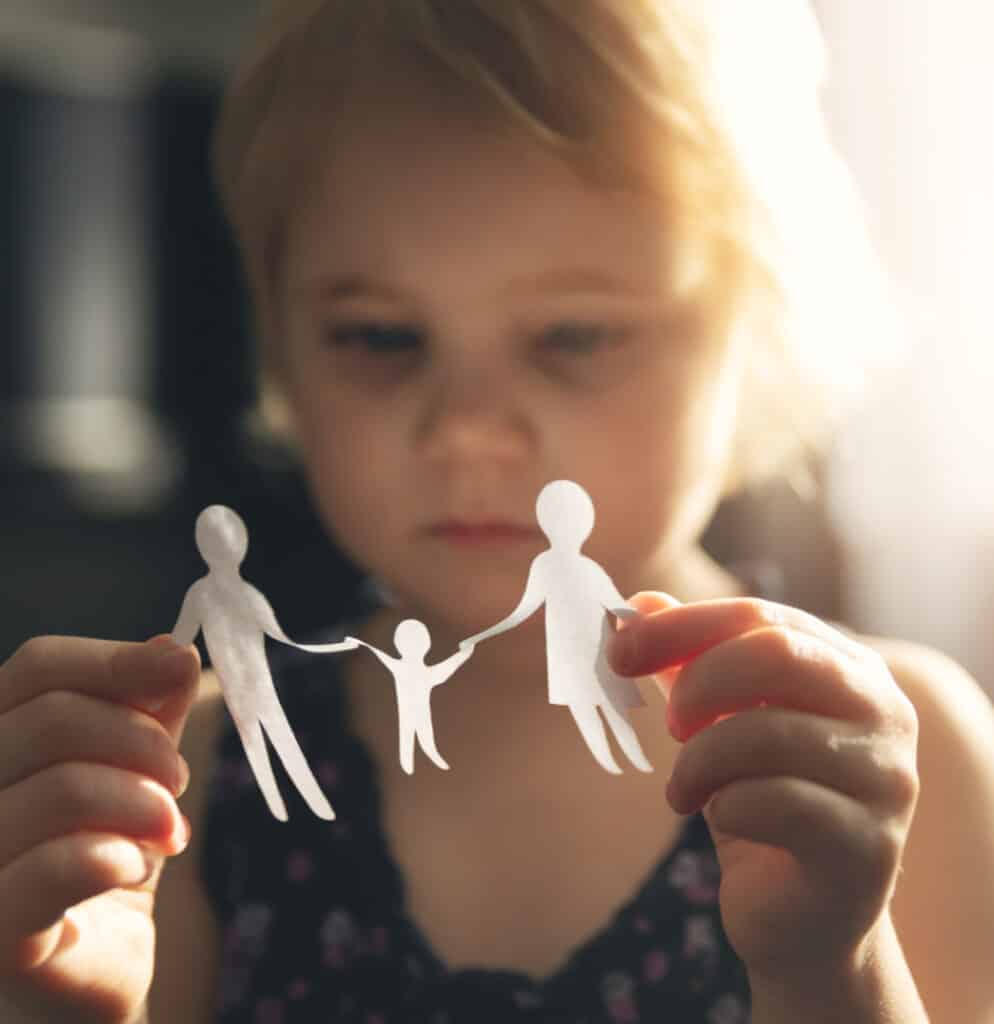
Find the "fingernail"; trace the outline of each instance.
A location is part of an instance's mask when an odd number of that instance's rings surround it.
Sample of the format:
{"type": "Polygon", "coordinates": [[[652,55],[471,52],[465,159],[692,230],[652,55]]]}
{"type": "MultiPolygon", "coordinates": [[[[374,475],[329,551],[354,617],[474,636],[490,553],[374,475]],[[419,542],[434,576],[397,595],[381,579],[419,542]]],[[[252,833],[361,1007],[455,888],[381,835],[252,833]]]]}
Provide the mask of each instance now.
{"type": "Polygon", "coordinates": [[[144,876],[138,884],[143,884],[150,879],[158,866],[160,858],[144,848],[141,850],[145,865],[145,872],[144,876]]]}
{"type": "Polygon", "coordinates": [[[179,816],[179,820],[170,838],[170,844],[173,848],[173,856],[184,851],[188,845],[192,832],[191,826],[187,817],[181,812],[179,816]]]}
{"type": "MultiPolygon", "coordinates": [[[[156,688],[173,683],[178,683],[180,679],[189,669],[189,649],[178,644],[168,635],[162,635],[149,640],[146,645],[152,654],[149,676],[153,677],[156,688]]],[[[166,696],[141,698],[135,701],[137,706],[153,714],[162,709],[171,695],[166,696]]]]}
{"type": "Polygon", "coordinates": [[[171,634],[161,634],[152,638],[146,642],[146,647],[155,652],[158,657],[167,657],[176,651],[185,649],[176,643],[171,634]]]}
{"type": "Polygon", "coordinates": [[[668,730],[673,738],[679,742],[683,742],[685,738],[684,732],[677,721],[674,712],[674,702],[672,699],[667,702],[666,713],[666,721],[668,730]]]}
{"type": "Polygon", "coordinates": [[[177,769],[178,779],[173,789],[174,794],[176,798],[181,797],[186,791],[188,787],[190,779],[190,772],[188,762],[181,754],[177,754],[177,769]]]}

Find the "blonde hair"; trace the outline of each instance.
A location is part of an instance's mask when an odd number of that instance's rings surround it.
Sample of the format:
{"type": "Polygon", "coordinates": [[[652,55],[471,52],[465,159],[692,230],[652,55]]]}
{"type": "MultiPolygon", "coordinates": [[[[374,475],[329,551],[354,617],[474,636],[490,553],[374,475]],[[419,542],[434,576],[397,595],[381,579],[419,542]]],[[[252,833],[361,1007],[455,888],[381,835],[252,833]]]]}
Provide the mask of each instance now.
{"type": "Polygon", "coordinates": [[[735,460],[737,486],[804,466],[804,456],[816,449],[861,387],[875,356],[892,351],[897,333],[888,284],[873,253],[850,176],[830,143],[818,98],[826,61],[818,28],[805,0],[769,0],[758,7],[738,0],[276,0],[227,90],[215,137],[214,170],[224,206],[240,245],[261,333],[264,394],[273,378],[282,234],[293,197],[317,169],[313,140],[347,85],[357,54],[403,55],[553,151],[591,181],[643,194],[662,204],[672,245],[666,293],[706,335],[745,331],[750,341],[735,460]]]}

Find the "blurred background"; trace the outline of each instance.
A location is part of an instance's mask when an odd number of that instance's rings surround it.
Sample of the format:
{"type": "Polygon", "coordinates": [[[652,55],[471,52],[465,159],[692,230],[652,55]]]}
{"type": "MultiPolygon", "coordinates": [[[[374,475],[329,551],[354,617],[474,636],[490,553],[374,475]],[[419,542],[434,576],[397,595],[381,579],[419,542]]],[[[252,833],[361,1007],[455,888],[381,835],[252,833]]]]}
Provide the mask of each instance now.
{"type": "MultiPolygon", "coordinates": [[[[244,573],[269,596],[288,632],[304,634],[342,613],[357,572],[323,540],[302,481],[290,461],[255,428],[248,310],[236,259],[207,172],[208,139],[224,77],[260,4],[255,0],[0,0],[0,555],[0,660],[33,633],[69,633],[137,640],[171,628],[185,589],[204,569],[193,543],[193,518],[209,502],[226,502],[244,514],[253,538],[244,573]]],[[[994,8],[983,0],[822,0],[815,5],[829,49],[829,82],[823,99],[832,130],[867,203],[874,238],[903,298],[908,351],[845,430],[818,470],[823,490],[806,501],[782,487],[743,497],[721,508],[706,541],[717,557],[762,577],[787,600],[863,629],[931,643],[959,658],[994,694],[994,281],[994,8]]]]}

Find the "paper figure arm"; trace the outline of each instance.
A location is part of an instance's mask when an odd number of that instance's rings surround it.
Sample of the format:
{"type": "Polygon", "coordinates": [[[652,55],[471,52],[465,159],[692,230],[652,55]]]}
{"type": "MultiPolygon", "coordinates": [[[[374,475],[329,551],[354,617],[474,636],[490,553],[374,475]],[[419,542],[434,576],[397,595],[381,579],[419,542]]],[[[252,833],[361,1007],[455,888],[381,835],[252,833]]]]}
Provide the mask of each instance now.
{"type": "Polygon", "coordinates": [[[380,650],[367,642],[350,637],[346,637],[346,642],[351,641],[356,648],[360,646],[368,650],[389,670],[393,672],[394,668],[400,659],[395,658],[380,650]]]}
{"type": "Polygon", "coordinates": [[[587,559],[586,564],[594,598],[611,614],[620,619],[629,620],[639,618],[640,613],[629,605],[607,573],[600,565],[592,560],[587,559]]]}
{"type": "Polygon", "coordinates": [[[464,641],[459,650],[448,658],[431,667],[431,685],[435,686],[445,682],[474,654],[475,645],[464,641]]]}
{"type": "Polygon", "coordinates": [[[532,562],[524,593],[517,607],[505,619],[483,631],[461,641],[458,647],[462,650],[518,626],[538,610],[545,600],[542,566],[544,555],[539,555],[532,562]]]}
{"type": "Polygon", "coordinates": [[[279,624],[274,611],[265,596],[253,586],[246,584],[246,595],[250,608],[251,617],[265,634],[280,642],[311,653],[333,653],[348,650],[354,650],[358,645],[358,641],[348,638],[341,642],[328,644],[312,645],[299,644],[287,636],[279,624]]]}
{"type": "Polygon", "coordinates": [[[201,582],[197,581],[189,588],[185,596],[176,622],[172,631],[173,640],[182,646],[187,646],[193,642],[201,627],[200,603],[200,594],[201,582]]]}

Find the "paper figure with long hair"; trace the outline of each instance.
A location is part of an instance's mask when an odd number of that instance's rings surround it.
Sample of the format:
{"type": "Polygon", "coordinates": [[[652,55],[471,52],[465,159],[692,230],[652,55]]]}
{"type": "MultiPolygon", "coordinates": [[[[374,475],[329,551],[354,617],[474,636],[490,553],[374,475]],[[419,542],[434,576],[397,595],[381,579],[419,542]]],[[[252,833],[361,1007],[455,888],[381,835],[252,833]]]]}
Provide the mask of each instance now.
{"type": "Polygon", "coordinates": [[[406,619],[397,626],[394,633],[394,644],[400,656],[394,657],[361,640],[356,642],[371,651],[393,676],[398,710],[400,764],[406,773],[412,774],[414,769],[415,740],[429,758],[440,768],[448,770],[449,766],[439,753],[436,746],[430,706],[431,691],[437,686],[447,681],[452,675],[473,653],[473,645],[465,644],[454,654],[445,660],[434,665],[426,665],[425,660],[431,645],[431,638],[427,627],[417,619],[406,619]]]}
{"type": "Polygon", "coordinates": [[[618,618],[638,617],[638,612],[629,606],[603,568],[580,551],[594,528],[595,514],[592,499],[579,484],[563,479],[546,484],[535,503],[538,522],[551,546],[532,561],[524,593],[517,607],[501,622],[463,641],[461,645],[473,645],[518,626],[545,604],[545,617],[549,703],[568,706],[593,756],[606,771],[620,773],[605,732],[605,722],[632,764],[642,772],[652,771],[627,716],[630,709],[645,704],[634,681],[618,676],[607,663],[606,648],[612,627],[606,612],[618,618]]]}
{"type": "Polygon", "coordinates": [[[314,814],[329,821],[336,816],[313,774],[293,732],[275,690],[265,651],[264,636],[317,654],[356,649],[358,642],[350,639],[334,644],[298,645],[283,632],[270,605],[262,593],[242,578],[240,568],[248,549],[248,534],[244,522],[233,509],[214,504],[199,514],[195,529],[197,546],[210,571],[189,588],[171,635],[180,644],[190,644],[202,629],[206,648],[251,768],[272,815],[281,820],[288,820],[286,808],[276,783],[263,733],[267,734],[288,774],[314,814]]]}

